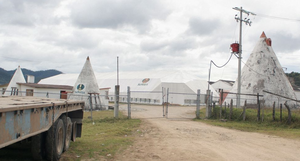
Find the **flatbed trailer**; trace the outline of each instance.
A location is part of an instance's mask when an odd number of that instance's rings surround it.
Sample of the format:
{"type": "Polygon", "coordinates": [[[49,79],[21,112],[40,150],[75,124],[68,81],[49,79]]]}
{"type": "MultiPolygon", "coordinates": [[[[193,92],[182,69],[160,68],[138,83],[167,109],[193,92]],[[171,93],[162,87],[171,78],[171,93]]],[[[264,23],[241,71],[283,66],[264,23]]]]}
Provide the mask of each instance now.
{"type": "Polygon", "coordinates": [[[29,97],[8,96],[6,97],[2,96],[0,99],[0,148],[2,148],[26,139],[31,140],[31,149],[32,155],[35,160],[59,160],[62,153],[68,149],[71,141],[75,141],[76,137],[81,137],[83,113],[84,101],[56,99],[29,97]]]}

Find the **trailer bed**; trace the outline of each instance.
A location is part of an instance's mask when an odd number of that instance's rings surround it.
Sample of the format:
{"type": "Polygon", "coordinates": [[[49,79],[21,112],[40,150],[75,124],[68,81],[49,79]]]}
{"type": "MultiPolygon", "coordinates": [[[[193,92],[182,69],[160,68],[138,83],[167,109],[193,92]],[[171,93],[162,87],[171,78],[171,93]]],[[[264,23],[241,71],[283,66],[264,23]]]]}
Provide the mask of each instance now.
{"type": "Polygon", "coordinates": [[[84,101],[69,100],[61,99],[40,98],[34,97],[27,97],[9,96],[3,97],[3,95],[0,99],[0,148],[4,147],[17,142],[38,134],[47,131],[52,125],[60,116],[64,114],[71,118],[72,122],[76,122],[78,130],[77,134],[80,138],[81,132],[81,122],[83,114],[84,101]]]}

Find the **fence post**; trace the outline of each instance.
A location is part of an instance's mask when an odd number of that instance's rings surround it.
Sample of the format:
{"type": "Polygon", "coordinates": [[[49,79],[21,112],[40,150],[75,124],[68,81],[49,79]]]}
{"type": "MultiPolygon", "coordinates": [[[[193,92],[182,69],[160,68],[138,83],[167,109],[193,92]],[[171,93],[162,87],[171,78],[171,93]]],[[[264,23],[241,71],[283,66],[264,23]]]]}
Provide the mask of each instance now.
{"type": "Polygon", "coordinates": [[[264,122],[264,114],[265,104],[265,100],[263,98],[261,110],[262,110],[261,122],[264,122]]]}
{"type": "Polygon", "coordinates": [[[230,108],[229,119],[231,120],[232,119],[233,109],[233,99],[231,99],[230,104],[230,108]]]}
{"type": "Polygon", "coordinates": [[[95,103],[95,110],[97,110],[98,106],[96,95],[95,93],[94,95],[95,99],[94,97],[95,103]]]}
{"type": "Polygon", "coordinates": [[[259,93],[257,93],[257,109],[258,107],[257,112],[257,121],[260,121],[260,106],[259,93]]]}
{"type": "Polygon", "coordinates": [[[282,122],[282,104],[280,104],[280,122],[282,122]]]}
{"type": "Polygon", "coordinates": [[[224,116],[226,120],[227,116],[227,107],[226,109],[227,105],[225,101],[224,106],[225,104],[225,116],[224,116]]]}
{"type": "Polygon", "coordinates": [[[131,99],[130,88],[128,85],[127,90],[127,95],[128,109],[128,119],[131,119],[131,99]]]}
{"type": "Polygon", "coordinates": [[[213,100],[213,92],[211,92],[210,95],[210,99],[209,103],[210,101],[209,112],[210,114],[209,115],[211,116],[211,111],[212,113],[211,109],[213,108],[211,108],[213,100]]]}
{"type": "Polygon", "coordinates": [[[164,87],[162,87],[162,104],[163,108],[162,106],[163,112],[163,117],[165,117],[164,104],[165,104],[164,99],[164,87]]]}
{"type": "Polygon", "coordinates": [[[221,89],[221,98],[220,111],[220,119],[222,119],[222,111],[223,97],[223,89],[221,89]]]}
{"type": "Polygon", "coordinates": [[[210,118],[210,114],[209,110],[210,106],[209,108],[210,104],[210,90],[207,90],[206,95],[206,118],[210,118]]]}
{"type": "MultiPolygon", "coordinates": [[[[103,110],[103,106],[101,102],[100,95],[98,94],[97,96],[99,100],[100,110],[103,110]]],[[[105,110],[105,105],[104,108],[105,110]]]]}
{"type": "Polygon", "coordinates": [[[91,121],[93,121],[92,112],[92,94],[90,94],[89,97],[90,108],[91,116],[91,121]]]}
{"type": "Polygon", "coordinates": [[[288,118],[287,123],[290,124],[291,124],[291,112],[290,108],[287,103],[287,100],[284,104],[288,111],[288,118]]]}
{"type": "Polygon", "coordinates": [[[243,121],[245,121],[246,117],[246,111],[247,101],[246,99],[244,104],[243,111],[243,121]]]}
{"type": "Polygon", "coordinates": [[[275,102],[274,100],[273,107],[273,121],[275,121],[275,102]]]}
{"type": "Polygon", "coordinates": [[[197,92],[197,100],[196,104],[197,102],[196,111],[196,118],[199,119],[200,119],[200,89],[198,89],[197,92]]]}
{"type": "Polygon", "coordinates": [[[118,85],[116,85],[115,88],[115,100],[114,113],[114,117],[117,118],[118,118],[119,106],[119,90],[120,86],[118,85]]]}
{"type": "Polygon", "coordinates": [[[169,88],[167,88],[167,98],[166,111],[166,118],[168,118],[168,106],[169,102],[168,104],[169,92],[169,88]]]}
{"type": "Polygon", "coordinates": [[[213,113],[214,114],[210,115],[210,119],[212,117],[217,118],[217,112],[215,106],[215,102],[212,102],[212,107],[213,113]]]}

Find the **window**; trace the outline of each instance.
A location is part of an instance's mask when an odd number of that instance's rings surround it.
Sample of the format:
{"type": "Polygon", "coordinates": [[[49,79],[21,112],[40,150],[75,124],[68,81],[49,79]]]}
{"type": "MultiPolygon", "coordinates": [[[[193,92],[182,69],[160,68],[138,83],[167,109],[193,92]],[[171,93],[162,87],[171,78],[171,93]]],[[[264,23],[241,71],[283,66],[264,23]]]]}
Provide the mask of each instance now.
{"type": "Polygon", "coordinates": [[[31,89],[26,89],[26,96],[33,96],[33,91],[35,90],[31,89]]]}
{"type": "Polygon", "coordinates": [[[60,91],[60,99],[67,99],[67,92],[65,91],[60,91]]]}
{"type": "Polygon", "coordinates": [[[108,97],[109,92],[107,91],[105,91],[105,98],[108,99],[109,99],[109,95],[108,97]]]}

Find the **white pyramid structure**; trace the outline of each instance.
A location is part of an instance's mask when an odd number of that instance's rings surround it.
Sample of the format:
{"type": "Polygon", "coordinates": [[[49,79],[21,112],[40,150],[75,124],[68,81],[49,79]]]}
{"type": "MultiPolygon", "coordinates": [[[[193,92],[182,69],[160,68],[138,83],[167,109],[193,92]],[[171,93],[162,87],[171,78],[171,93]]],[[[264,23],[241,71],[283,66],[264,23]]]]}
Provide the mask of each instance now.
{"type": "Polygon", "coordinates": [[[91,65],[89,57],[87,57],[86,61],[81,71],[73,88],[73,93],[78,94],[83,94],[96,93],[100,93],[96,77],[95,76],[94,72],[91,65]]]}
{"type": "Polygon", "coordinates": [[[91,65],[89,57],[87,57],[86,61],[78,77],[76,82],[73,87],[73,94],[69,95],[69,99],[84,100],[85,102],[85,109],[96,109],[100,108],[101,105],[104,101],[102,97],[100,98],[99,93],[100,95],[100,90],[93,70],[91,65]],[[90,101],[89,96],[92,96],[92,108],[90,106],[91,102],[90,101]]]}
{"type": "MultiPolygon", "coordinates": [[[[284,72],[282,67],[273,50],[271,44],[271,39],[266,37],[265,33],[263,32],[259,40],[250,56],[242,70],[241,79],[241,93],[248,94],[255,94],[259,93],[260,95],[264,95],[263,99],[265,100],[265,106],[271,107],[275,100],[276,104],[285,102],[285,99],[263,92],[264,90],[287,97],[291,98],[296,99],[296,96],[292,87],[284,72]]],[[[250,96],[241,96],[241,105],[243,105],[246,98],[247,104],[250,103],[256,104],[256,97],[250,96]]],[[[237,93],[237,80],[231,91],[233,93],[237,93]]],[[[235,100],[234,95],[229,95],[225,101],[229,102],[231,97],[235,100]]]]}
{"type": "Polygon", "coordinates": [[[19,83],[26,83],[23,73],[20,67],[19,65],[15,72],[9,83],[9,84],[4,94],[4,96],[10,96],[12,93],[12,90],[14,90],[13,93],[16,95],[22,95],[21,88],[20,90],[20,85],[16,84],[19,83]]]}

